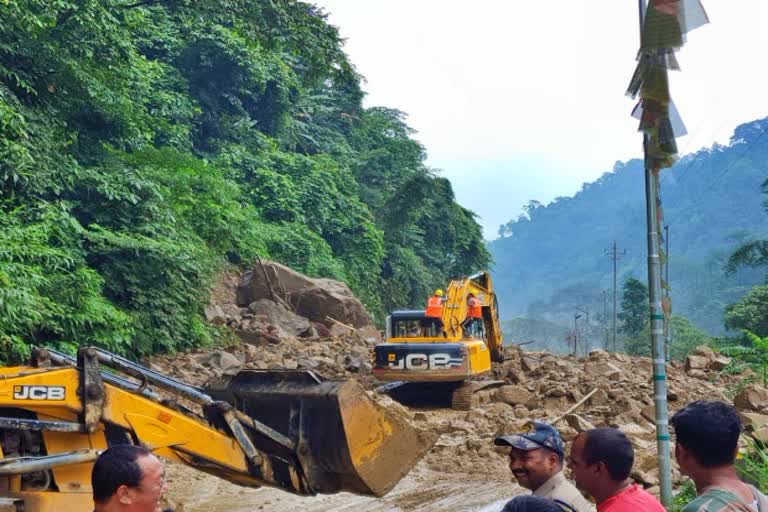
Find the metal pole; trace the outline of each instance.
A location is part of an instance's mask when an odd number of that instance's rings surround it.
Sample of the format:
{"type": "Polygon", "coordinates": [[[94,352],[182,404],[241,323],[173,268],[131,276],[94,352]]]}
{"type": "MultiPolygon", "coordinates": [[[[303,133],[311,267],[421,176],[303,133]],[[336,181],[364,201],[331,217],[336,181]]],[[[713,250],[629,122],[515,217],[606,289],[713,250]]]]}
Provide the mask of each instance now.
{"type": "Polygon", "coordinates": [[[573,353],[574,355],[578,355],[578,331],[577,320],[582,316],[579,314],[574,314],[574,344],[573,353]]]}
{"type": "MultiPolygon", "coordinates": [[[[657,209],[658,200],[657,191],[657,177],[658,169],[652,169],[647,157],[648,135],[646,134],[643,141],[645,174],[648,259],[649,305],[653,367],[655,414],[659,468],[660,491],[662,504],[666,507],[671,506],[672,498],[670,452],[667,400],[666,369],[666,360],[664,356],[664,332],[663,327],[664,317],[661,298],[661,278],[657,209]]],[[[641,40],[642,47],[642,31],[646,8],[645,0],[639,0],[641,40]]]]}
{"type": "Polygon", "coordinates": [[[612,258],[613,262],[613,345],[612,350],[616,353],[617,337],[617,260],[622,256],[626,254],[626,248],[620,255],[617,250],[616,242],[615,239],[611,251],[605,248],[604,253],[612,258]]]}
{"type": "Polygon", "coordinates": [[[590,350],[590,322],[589,317],[590,315],[588,310],[586,313],[587,321],[585,333],[585,357],[587,356],[590,350]]]}
{"type": "Polygon", "coordinates": [[[589,334],[590,324],[589,320],[590,316],[589,308],[576,307],[577,310],[586,315],[586,325],[584,329],[584,353],[585,357],[588,355],[590,346],[589,334]]]}
{"type": "Polygon", "coordinates": [[[616,352],[617,348],[617,258],[617,252],[616,243],[614,240],[613,251],[613,325],[612,344],[613,352],[616,352]]]}
{"type": "Polygon", "coordinates": [[[606,350],[609,348],[608,321],[607,313],[608,309],[608,296],[609,290],[603,290],[604,304],[603,326],[604,336],[604,346],[606,350]]]}
{"type": "Polygon", "coordinates": [[[669,274],[669,261],[670,257],[669,246],[670,241],[669,238],[669,225],[664,225],[665,235],[665,277],[666,287],[664,292],[667,299],[667,303],[670,309],[669,314],[670,318],[665,318],[666,325],[665,346],[665,356],[667,361],[671,361],[671,304],[669,301],[670,287],[669,274]]]}

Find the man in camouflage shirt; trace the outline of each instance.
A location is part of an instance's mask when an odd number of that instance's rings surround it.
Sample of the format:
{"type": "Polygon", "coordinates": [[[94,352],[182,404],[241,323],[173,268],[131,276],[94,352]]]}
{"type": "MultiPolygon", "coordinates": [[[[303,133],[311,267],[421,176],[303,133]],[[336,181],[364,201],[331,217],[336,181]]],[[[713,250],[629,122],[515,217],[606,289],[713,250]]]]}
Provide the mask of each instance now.
{"type": "Polygon", "coordinates": [[[687,475],[695,482],[698,496],[684,507],[683,512],[768,512],[768,499],[754,487],[743,482],[738,478],[734,463],[738,448],[738,441],[741,430],[740,419],[734,407],[720,401],[699,401],[689,404],[674,415],[670,422],[674,429],[676,438],[675,455],[682,473],[687,475]]]}

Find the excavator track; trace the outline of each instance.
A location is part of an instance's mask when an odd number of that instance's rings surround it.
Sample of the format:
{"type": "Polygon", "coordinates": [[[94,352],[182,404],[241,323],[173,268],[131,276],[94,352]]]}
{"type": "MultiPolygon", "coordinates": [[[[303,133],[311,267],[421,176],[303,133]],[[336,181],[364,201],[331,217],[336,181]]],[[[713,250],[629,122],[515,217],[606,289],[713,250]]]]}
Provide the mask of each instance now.
{"type": "Polygon", "coordinates": [[[468,410],[492,402],[495,398],[498,388],[506,383],[503,381],[494,381],[489,380],[485,381],[467,381],[463,383],[453,391],[451,403],[452,410],[468,410]]]}

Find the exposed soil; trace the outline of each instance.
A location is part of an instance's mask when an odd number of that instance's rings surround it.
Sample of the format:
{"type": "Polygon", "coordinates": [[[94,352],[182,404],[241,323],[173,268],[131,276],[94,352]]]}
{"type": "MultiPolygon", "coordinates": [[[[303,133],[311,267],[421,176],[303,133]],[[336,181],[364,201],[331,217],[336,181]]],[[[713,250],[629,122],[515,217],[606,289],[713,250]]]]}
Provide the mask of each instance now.
{"type": "MultiPolygon", "coordinates": [[[[558,421],[557,425],[567,445],[582,430],[602,426],[620,427],[632,440],[637,455],[632,478],[653,493],[658,492],[651,360],[597,350],[585,358],[524,351],[515,345],[505,349],[505,362],[494,366],[492,378],[505,381],[492,402],[464,413],[443,408],[405,407],[373,391],[377,384],[371,374],[372,349],[380,339],[372,328],[352,329],[334,324],[324,327],[317,325],[299,337],[286,334],[299,320],[286,314],[286,325],[275,325],[233,302],[238,280],[231,274],[224,276],[215,294],[210,321],[232,328],[243,341],[224,350],[200,351],[152,359],[153,368],[197,386],[224,373],[233,373],[244,368],[275,368],[310,369],[329,377],[359,380],[375,400],[399,413],[418,429],[440,435],[435,445],[421,461],[386,497],[377,499],[347,494],[300,497],[272,488],[245,489],[182,466],[172,465],[168,468],[169,500],[185,512],[308,511],[350,510],[381,511],[498,511],[505,500],[522,491],[511,479],[504,448],[494,447],[493,440],[499,434],[519,431],[528,420],[558,421]],[[564,414],[591,392],[590,398],[569,414],[564,414]]],[[[741,377],[720,373],[729,360],[701,347],[684,362],[668,365],[668,402],[672,411],[696,399],[728,399],[724,392],[741,377]]],[[[744,418],[751,435],[768,437],[768,391],[751,387],[736,398],[736,407],[747,413],[744,418]]],[[[682,482],[681,474],[673,469],[673,484],[682,482]]]]}

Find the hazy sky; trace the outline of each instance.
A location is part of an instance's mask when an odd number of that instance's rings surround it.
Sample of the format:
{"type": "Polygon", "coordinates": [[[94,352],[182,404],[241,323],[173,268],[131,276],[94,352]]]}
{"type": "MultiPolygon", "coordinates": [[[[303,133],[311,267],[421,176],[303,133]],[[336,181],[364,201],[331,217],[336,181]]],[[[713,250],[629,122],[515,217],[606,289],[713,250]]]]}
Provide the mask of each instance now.
{"type": "MultiPolygon", "coordinates": [[[[428,164],[452,180],[458,200],[478,214],[487,238],[495,238],[498,225],[518,216],[522,205],[532,198],[544,202],[579,191],[582,183],[594,180],[618,161],[641,156],[641,138],[630,115],[634,102],[623,95],[635,66],[639,38],[637,0],[480,0],[473,2],[453,0],[314,0],[330,14],[330,22],[339,27],[351,60],[366,78],[367,106],[395,107],[409,114],[408,121],[429,153],[428,164]]],[[[768,40],[768,0],[702,0],[712,23],[690,32],[688,43],[678,55],[682,70],[671,74],[672,96],[690,133],[677,142],[685,154],[716,142],[726,143],[735,125],[768,115],[768,67],[764,63],[768,40]]]]}

